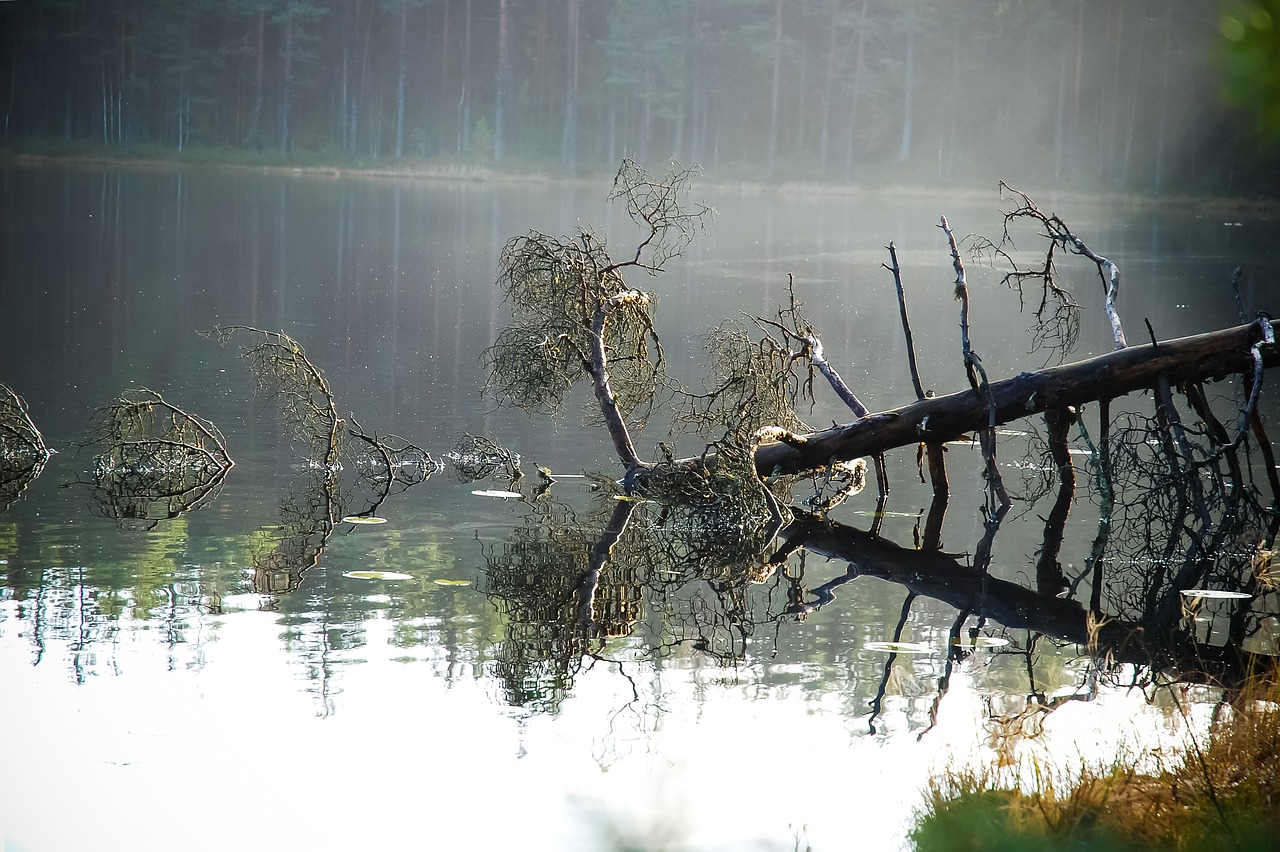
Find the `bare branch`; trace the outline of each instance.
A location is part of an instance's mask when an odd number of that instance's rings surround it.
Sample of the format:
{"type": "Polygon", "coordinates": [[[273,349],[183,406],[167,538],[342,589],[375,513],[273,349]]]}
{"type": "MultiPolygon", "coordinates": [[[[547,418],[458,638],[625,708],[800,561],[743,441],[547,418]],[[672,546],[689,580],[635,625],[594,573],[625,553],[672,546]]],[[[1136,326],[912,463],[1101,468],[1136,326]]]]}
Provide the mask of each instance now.
{"type": "Polygon", "coordinates": [[[631,218],[638,224],[647,229],[648,233],[638,245],[631,260],[617,264],[612,268],[633,265],[654,273],[662,271],[666,262],[682,254],[713,213],[712,209],[700,204],[691,205],[688,196],[692,180],[698,173],[697,167],[683,168],[673,161],[666,175],[656,180],[632,160],[624,159],[615,177],[610,200],[622,199],[631,218]]]}
{"type": "Polygon", "coordinates": [[[292,439],[305,445],[308,458],[326,468],[334,467],[342,448],[344,433],[332,391],[320,370],[308,359],[299,343],[284,332],[273,332],[246,326],[225,326],[201,332],[202,337],[215,337],[224,345],[237,333],[250,335],[256,341],[243,347],[241,351],[261,391],[279,404],[284,427],[292,439]]]}
{"type": "MultiPolygon", "coordinates": [[[[1029,196],[1001,181],[999,185],[1002,192],[1008,192],[1017,205],[1004,214],[1005,227],[1003,243],[1013,244],[1009,232],[1009,224],[1019,218],[1031,218],[1041,223],[1043,235],[1051,241],[1044,265],[1040,269],[1023,272],[1016,271],[1006,277],[1006,283],[1019,284],[1023,278],[1038,278],[1044,283],[1044,299],[1050,298],[1059,303],[1056,312],[1051,313],[1053,323],[1060,331],[1057,336],[1074,347],[1075,332],[1071,325],[1079,321],[1072,316],[1077,311],[1067,292],[1057,285],[1054,263],[1054,250],[1059,247],[1086,258],[1094,263],[1106,297],[1105,308],[1117,349],[1125,348],[1127,343],[1115,305],[1119,284],[1119,269],[1115,263],[1091,250],[1080,238],[1075,235],[1060,217],[1043,212],[1029,196]]],[[[1036,313],[1039,318],[1046,302],[1042,298],[1041,307],[1036,313]]]]}
{"type": "Polygon", "coordinates": [[[0,512],[4,511],[15,502],[31,481],[38,477],[53,452],[46,445],[42,435],[31,418],[24,400],[6,384],[0,382],[0,512]]]}
{"type": "Polygon", "coordinates": [[[966,275],[954,235],[945,216],[941,216],[939,226],[946,234],[956,276],[955,295],[961,304],[960,313],[961,341],[963,364],[972,389],[985,400],[988,410],[988,425],[979,431],[980,442],[986,465],[986,477],[988,485],[1000,508],[995,517],[1000,517],[1008,510],[1011,502],[1003,483],[996,460],[995,426],[997,408],[984,367],[971,345],[968,320],[969,302],[966,275]]]}
{"type": "Polygon", "coordinates": [[[94,458],[93,477],[88,483],[101,515],[120,521],[159,522],[199,508],[218,495],[225,477],[234,464],[226,450],[224,437],[214,424],[189,414],[154,392],[143,387],[117,397],[97,412],[95,433],[90,444],[106,444],[105,450],[94,458]]]}

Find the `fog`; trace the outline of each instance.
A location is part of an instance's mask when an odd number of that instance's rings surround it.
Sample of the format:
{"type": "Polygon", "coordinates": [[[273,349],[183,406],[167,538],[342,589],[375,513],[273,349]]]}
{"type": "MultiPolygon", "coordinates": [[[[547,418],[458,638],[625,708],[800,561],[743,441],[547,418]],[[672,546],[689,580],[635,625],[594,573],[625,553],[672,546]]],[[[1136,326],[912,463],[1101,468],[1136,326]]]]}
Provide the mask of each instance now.
{"type": "Polygon", "coordinates": [[[999,178],[1032,189],[1253,194],[1264,188],[1267,159],[1256,147],[1249,118],[1222,103],[1230,69],[1223,56],[1245,25],[1204,1],[1049,0],[721,0],[585,3],[580,0],[263,0],[158,4],[141,0],[30,1],[0,4],[6,61],[0,65],[4,146],[21,151],[53,142],[208,158],[253,157],[300,165],[451,169],[467,175],[497,170],[555,175],[608,172],[625,156],[656,167],[669,158],[700,165],[710,180],[854,185],[993,186],[999,178]]]}

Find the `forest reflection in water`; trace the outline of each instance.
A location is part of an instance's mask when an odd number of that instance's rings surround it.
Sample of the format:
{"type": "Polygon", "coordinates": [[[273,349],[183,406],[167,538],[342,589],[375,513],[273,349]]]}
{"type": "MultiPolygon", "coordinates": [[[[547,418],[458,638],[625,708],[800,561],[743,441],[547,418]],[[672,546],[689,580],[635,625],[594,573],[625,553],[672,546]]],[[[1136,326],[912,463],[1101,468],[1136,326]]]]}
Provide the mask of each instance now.
{"type": "MultiPolygon", "coordinates": [[[[616,767],[634,750],[673,762],[703,756],[714,736],[691,725],[677,747],[661,729],[734,716],[738,741],[779,725],[802,738],[873,734],[888,756],[899,734],[966,750],[989,729],[1038,729],[1063,709],[1128,700],[1109,687],[1139,684],[1149,695],[1209,697],[1199,683],[1230,687],[1275,655],[1274,463],[1236,412],[1250,382],[1223,382],[1178,398],[1179,425],[1149,399],[1126,402],[1062,443],[1039,417],[1001,433],[1002,456],[1021,499],[1007,516],[960,489],[946,504],[921,499],[912,452],[892,461],[895,492],[877,506],[871,488],[835,511],[796,485],[788,523],[780,529],[709,494],[625,494],[606,465],[582,456],[594,433],[562,426],[558,436],[496,416],[470,420],[463,402],[421,437],[359,386],[360,357],[338,363],[332,392],[329,339],[224,326],[225,348],[194,336],[206,323],[184,331],[196,374],[153,396],[117,396],[129,405],[193,399],[193,409],[161,430],[154,421],[108,421],[92,448],[77,455],[68,440],[75,418],[58,412],[56,456],[18,393],[40,393],[33,376],[8,374],[15,402],[5,407],[5,481],[12,508],[0,517],[2,666],[38,697],[63,694],[42,683],[53,669],[90,689],[108,673],[120,682],[105,690],[127,702],[164,685],[149,673],[155,664],[211,684],[228,675],[216,661],[237,655],[241,674],[280,678],[274,687],[237,680],[233,689],[271,695],[271,716],[258,718],[230,692],[206,699],[245,727],[213,723],[190,695],[181,707],[210,732],[233,739],[256,727],[315,715],[369,725],[431,708],[439,739],[466,731],[468,746],[430,746],[453,780],[484,786],[513,766],[568,736],[558,724],[596,714],[590,735],[570,748],[578,770],[616,767]],[[374,679],[412,680],[423,663],[447,690],[424,696],[422,684],[376,685],[374,679]],[[200,463],[167,452],[136,456],[142,438],[194,451],[200,463]],[[1066,450],[1077,476],[1069,485],[1053,455],[1066,450]],[[304,709],[285,695],[301,687],[310,702],[304,709]],[[205,475],[192,491],[184,475],[205,475]]],[[[347,761],[308,755],[304,736],[275,731],[297,776],[347,761]]],[[[106,762],[170,764],[139,743],[136,729],[123,746],[97,749],[106,762]]],[[[954,477],[980,477],[980,450],[961,442],[948,447],[954,477]]],[[[819,828],[814,811],[790,801],[817,839],[855,830],[846,818],[819,828]]],[[[631,787],[627,806],[606,795],[592,806],[646,812],[645,793],[631,787]]],[[[726,828],[700,810],[683,818],[708,835],[726,828]]],[[[518,773],[526,782],[565,778],[544,764],[518,773]]],[[[909,802],[875,830],[898,838],[909,802]]],[[[181,724],[152,721],[168,743],[181,741],[181,724]]],[[[340,747],[360,750],[359,737],[348,729],[340,747]]],[[[10,717],[32,726],[36,707],[10,717]]],[[[743,831],[762,831],[759,819],[742,819],[743,831]]],[[[102,708],[87,691],[75,706],[102,708]]],[[[928,766],[913,760],[916,782],[928,766]]]]}

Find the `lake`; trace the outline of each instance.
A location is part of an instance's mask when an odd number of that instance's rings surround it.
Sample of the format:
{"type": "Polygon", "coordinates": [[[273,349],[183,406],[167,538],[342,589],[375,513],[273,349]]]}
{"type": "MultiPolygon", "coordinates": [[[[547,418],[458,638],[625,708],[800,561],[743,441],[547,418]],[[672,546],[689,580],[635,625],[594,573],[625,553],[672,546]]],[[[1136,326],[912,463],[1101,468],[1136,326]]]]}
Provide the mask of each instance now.
{"type": "MultiPolygon", "coordinates": [[[[979,449],[968,443],[947,448],[952,496],[931,562],[914,562],[931,496],[909,448],[888,454],[892,491],[878,513],[874,485],[829,512],[831,541],[803,546],[761,577],[689,572],[654,554],[667,528],[655,508],[639,507],[598,593],[610,596],[609,634],[589,643],[566,639],[556,620],[615,509],[599,489],[621,472],[602,428],[581,425],[578,397],[558,421],[498,408],[484,395],[483,351],[510,319],[494,281],[502,245],[532,229],[557,236],[593,226],[622,257],[640,238],[600,184],[426,182],[359,176],[0,166],[0,380],[20,395],[53,455],[0,518],[0,726],[9,734],[0,773],[0,834],[8,849],[507,848],[888,849],[902,847],[931,772],[990,757],[1010,728],[1042,726],[1044,749],[1068,762],[1173,742],[1205,723],[1218,693],[1196,684],[1162,689],[1142,665],[1100,665],[1077,640],[1023,623],[1019,589],[1039,590],[1033,604],[1072,617],[1091,595],[1086,567],[1099,524],[1083,461],[1060,557],[1066,587],[1051,594],[1036,577],[1052,490],[1016,506],[986,543],[979,449]],[[524,479],[469,478],[448,465],[346,508],[386,522],[308,526],[317,484],[315,460],[282,423],[278,402],[259,391],[240,349],[266,337],[244,330],[223,344],[199,333],[220,325],[286,333],[326,379],[339,415],[374,436],[396,436],[444,461],[466,435],[482,436],[521,456],[524,479]],[[192,506],[155,520],[101,499],[101,412],[115,397],[144,389],[218,428],[234,465],[192,506]],[[978,612],[948,596],[986,585],[997,605],[978,612]],[[549,468],[558,480],[534,500],[535,465],[549,468]]],[[[674,376],[701,389],[704,341],[724,320],[775,319],[793,284],[833,363],[874,412],[914,401],[887,250],[897,246],[924,384],[941,395],[965,388],[951,260],[938,220],[945,213],[957,235],[1001,236],[1001,197],[783,195],[707,184],[692,196],[718,209],[712,224],[662,276],[629,280],[658,294],[655,318],[674,376]]],[[[1037,199],[1122,271],[1119,307],[1132,343],[1175,338],[1239,323],[1230,274],[1240,264],[1246,311],[1276,307],[1280,227],[1263,217],[1189,206],[1130,207],[1065,196],[1037,199]]],[[[974,346],[993,380],[1044,366],[1052,357],[1031,349],[1030,312],[981,258],[967,255],[974,346]]],[[[1093,264],[1061,255],[1059,268],[1084,310],[1076,359],[1113,348],[1093,264]]],[[[1035,417],[1003,429],[999,455],[1012,491],[1026,495],[1041,478],[1035,417]]],[[[1277,654],[1276,594],[1263,591],[1248,605],[1242,645],[1252,654],[1277,654]]],[[[1193,632],[1206,643],[1243,623],[1238,600],[1207,603],[1193,632]]],[[[642,457],[659,459],[659,440],[696,455],[701,439],[669,436],[664,414],[636,437],[642,457]]],[[[816,429],[852,417],[822,386],[800,415],[816,429]]],[[[1032,263],[1045,241],[1023,223],[1009,252],[1032,263]]],[[[1210,385],[1228,429],[1239,381],[1210,385]]],[[[1137,592],[1107,589],[1108,609],[1123,613],[1137,592]]],[[[1112,559],[1121,571],[1140,549],[1124,543],[1112,559]]],[[[1274,424],[1278,404],[1266,389],[1259,410],[1274,424]]],[[[1151,409],[1137,393],[1123,405],[1151,409]]]]}

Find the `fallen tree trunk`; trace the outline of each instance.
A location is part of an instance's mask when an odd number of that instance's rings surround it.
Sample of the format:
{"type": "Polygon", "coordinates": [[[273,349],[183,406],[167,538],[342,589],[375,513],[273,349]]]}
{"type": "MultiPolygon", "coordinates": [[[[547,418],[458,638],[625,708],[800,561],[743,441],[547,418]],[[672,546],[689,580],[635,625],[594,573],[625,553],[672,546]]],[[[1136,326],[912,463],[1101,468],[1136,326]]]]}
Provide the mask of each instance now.
{"type": "MultiPolygon", "coordinates": [[[[968,390],[946,396],[927,398],[893,410],[870,414],[852,422],[807,435],[790,436],[785,442],[762,444],[756,452],[756,467],[761,476],[795,474],[822,469],[834,461],[845,461],[923,442],[938,443],[992,425],[989,403],[994,405],[994,423],[999,425],[1053,409],[1109,399],[1154,386],[1158,377],[1164,376],[1173,387],[1186,382],[1213,380],[1253,370],[1253,348],[1265,338],[1266,324],[1276,329],[1276,321],[1262,319],[1246,325],[1140,346],[1133,346],[1078,362],[1020,375],[989,385],[989,396],[968,390]]],[[[1278,356],[1273,344],[1261,348],[1265,365],[1275,364],[1278,356]]]]}

